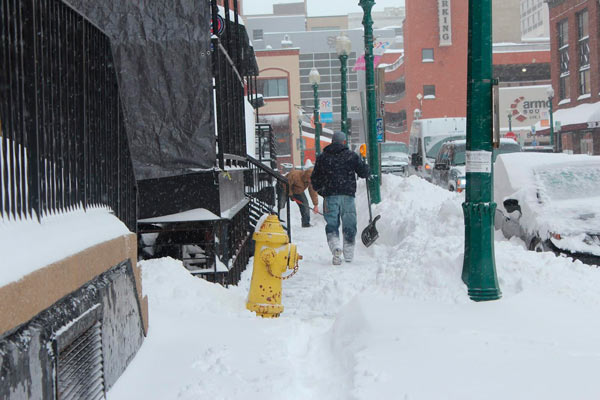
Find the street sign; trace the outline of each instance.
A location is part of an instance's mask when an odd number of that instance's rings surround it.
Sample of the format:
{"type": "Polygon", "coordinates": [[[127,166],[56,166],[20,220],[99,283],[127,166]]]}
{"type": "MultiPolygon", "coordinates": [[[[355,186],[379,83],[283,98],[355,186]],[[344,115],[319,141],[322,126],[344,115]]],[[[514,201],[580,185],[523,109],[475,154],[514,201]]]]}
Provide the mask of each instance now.
{"type": "Polygon", "coordinates": [[[383,118],[377,118],[376,121],[376,126],[377,142],[383,142],[384,140],[384,129],[383,118]]]}

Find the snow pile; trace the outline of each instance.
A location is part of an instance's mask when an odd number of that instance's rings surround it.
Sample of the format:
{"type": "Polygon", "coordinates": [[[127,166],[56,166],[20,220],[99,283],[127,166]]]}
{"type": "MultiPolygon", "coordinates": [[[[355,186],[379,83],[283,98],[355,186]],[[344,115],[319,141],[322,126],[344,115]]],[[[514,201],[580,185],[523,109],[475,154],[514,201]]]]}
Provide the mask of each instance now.
{"type": "Polygon", "coordinates": [[[0,219],[0,287],[16,281],[28,274],[100,243],[117,238],[130,232],[124,224],[106,208],[88,208],[86,212],[82,209],[64,213],[60,213],[44,216],[40,223],[36,220],[9,221],[0,219]]]}
{"type": "MultiPolygon", "coordinates": [[[[600,271],[569,259],[526,251],[521,240],[496,241],[496,261],[503,298],[497,302],[471,303],[460,279],[463,247],[462,197],[416,178],[384,177],[383,202],[374,208],[374,215],[382,214],[378,227],[381,237],[369,250],[358,244],[354,263],[333,268],[325,240],[323,218],[312,214],[312,228],[301,229],[298,208],[293,206],[293,240],[304,257],[297,275],[283,284],[284,314],[277,320],[263,320],[244,310],[252,266],[245,272],[239,286],[226,289],[191,277],[177,260],[165,259],[143,262],[144,288],[150,300],[150,329],[148,337],[131,366],[108,394],[108,399],[313,399],[317,400],[378,399],[540,399],[595,399],[600,397],[600,385],[594,375],[600,359],[598,338],[600,303],[600,271]]],[[[356,196],[360,230],[369,222],[363,181],[356,196]]]]}

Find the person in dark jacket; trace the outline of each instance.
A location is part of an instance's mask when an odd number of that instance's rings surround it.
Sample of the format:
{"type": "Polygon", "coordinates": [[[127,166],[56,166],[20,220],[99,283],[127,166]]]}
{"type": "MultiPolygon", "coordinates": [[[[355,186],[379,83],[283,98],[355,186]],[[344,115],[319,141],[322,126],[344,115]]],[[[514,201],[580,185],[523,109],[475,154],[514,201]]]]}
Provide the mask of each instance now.
{"type": "Polygon", "coordinates": [[[368,178],[370,174],[369,166],[363,161],[359,155],[353,152],[346,146],[344,132],[335,132],[331,144],[324,148],[323,153],[318,156],[311,177],[313,187],[324,199],[323,211],[326,222],[326,234],[329,247],[332,252],[334,265],[340,265],[342,261],[341,257],[342,253],[346,262],[351,262],[353,258],[355,241],[357,229],[355,199],[356,185],[356,175],[362,178],[368,178]],[[343,250],[340,245],[339,234],[340,220],[342,225],[343,241],[343,250]]]}

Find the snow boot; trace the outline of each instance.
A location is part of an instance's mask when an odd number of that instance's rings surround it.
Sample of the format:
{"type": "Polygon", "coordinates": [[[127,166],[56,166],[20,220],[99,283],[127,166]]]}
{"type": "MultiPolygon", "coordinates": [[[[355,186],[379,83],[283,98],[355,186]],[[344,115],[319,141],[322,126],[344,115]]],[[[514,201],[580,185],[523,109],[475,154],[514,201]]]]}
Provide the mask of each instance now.
{"type": "Polygon", "coordinates": [[[344,261],[348,263],[352,262],[354,253],[354,249],[355,245],[354,244],[344,243],[343,251],[344,261]]]}
{"type": "Polygon", "coordinates": [[[338,248],[333,251],[332,265],[341,265],[342,263],[342,259],[341,257],[342,253],[342,249],[340,248],[338,248]]]}
{"type": "Polygon", "coordinates": [[[343,252],[341,248],[340,243],[339,237],[332,235],[328,235],[327,240],[329,248],[333,255],[332,262],[333,265],[341,265],[342,261],[341,257],[343,252]]]}

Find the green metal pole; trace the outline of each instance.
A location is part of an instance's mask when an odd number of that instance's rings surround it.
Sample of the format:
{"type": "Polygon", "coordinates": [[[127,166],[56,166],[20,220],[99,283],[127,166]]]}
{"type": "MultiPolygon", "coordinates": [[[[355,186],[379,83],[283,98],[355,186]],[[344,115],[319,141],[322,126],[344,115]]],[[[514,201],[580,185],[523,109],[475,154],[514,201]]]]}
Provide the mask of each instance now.
{"type": "Polygon", "coordinates": [[[304,140],[302,134],[302,121],[300,116],[298,116],[299,130],[299,143],[301,159],[302,170],[304,170],[305,161],[304,158],[305,157],[304,150],[304,140]]]}
{"type": "Polygon", "coordinates": [[[549,111],[550,117],[549,115],[550,125],[550,142],[554,153],[556,151],[554,138],[554,134],[553,113],[553,97],[549,96],[549,111]]]}
{"type": "Polygon", "coordinates": [[[469,0],[468,84],[467,91],[467,131],[466,148],[467,152],[466,173],[467,182],[465,202],[463,208],[465,219],[465,248],[462,278],[468,287],[468,296],[475,301],[498,300],[501,296],[495,266],[493,225],[496,205],[493,201],[492,148],[492,87],[494,83],[492,76],[492,0],[469,0]]]}
{"type": "Polygon", "coordinates": [[[321,133],[321,125],[319,117],[319,105],[318,88],[318,84],[313,84],[314,96],[314,113],[315,135],[315,150],[316,156],[320,155],[321,151],[320,139],[321,133]]]}
{"type": "Polygon", "coordinates": [[[346,137],[346,141],[348,145],[350,144],[348,128],[347,127],[347,63],[348,55],[340,55],[339,58],[340,62],[341,82],[341,130],[345,133],[346,137]]]}
{"type": "Polygon", "coordinates": [[[364,28],[365,56],[367,103],[367,124],[368,130],[367,134],[368,152],[368,159],[371,170],[372,178],[368,180],[371,202],[375,204],[381,202],[380,185],[380,173],[378,147],[376,132],[376,98],[374,78],[373,34],[373,21],[371,15],[372,8],[375,4],[375,0],[359,0],[359,6],[363,8],[364,17],[362,21],[364,28]]]}
{"type": "Polygon", "coordinates": [[[510,114],[508,115],[509,131],[512,132],[512,115],[510,114]]]}

